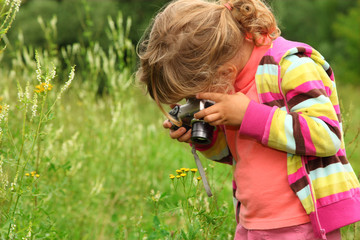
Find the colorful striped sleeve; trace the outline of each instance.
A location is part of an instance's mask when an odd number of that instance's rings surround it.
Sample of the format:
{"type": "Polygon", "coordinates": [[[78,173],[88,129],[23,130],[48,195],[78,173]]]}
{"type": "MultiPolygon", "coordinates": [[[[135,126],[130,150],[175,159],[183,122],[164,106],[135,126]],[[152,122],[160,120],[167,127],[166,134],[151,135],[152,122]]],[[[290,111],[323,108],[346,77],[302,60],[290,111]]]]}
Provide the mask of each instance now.
{"type": "Polygon", "coordinates": [[[321,65],[314,62],[311,58],[299,55],[288,55],[281,63],[281,93],[285,98],[285,107],[273,107],[262,104],[251,102],[247,111],[240,129],[240,133],[249,135],[254,137],[267,146],[290,153],[300,155],[310,155],[324,157],[336,154],[340,148],[342,135],[335,105],[337,104],[336,90],[334,83],[329,77],[321,65]]]}
{"type": "Polygon", "coordinates": [[[232,165],[233,161],[232,156],[227,145],[226,139],[223,128],[219,127],[218,126],[214,132],[212,142],[208,145],[197,145],[196,148],[203,155],[207,158],[214,161],[218,162],[232,165]]]}

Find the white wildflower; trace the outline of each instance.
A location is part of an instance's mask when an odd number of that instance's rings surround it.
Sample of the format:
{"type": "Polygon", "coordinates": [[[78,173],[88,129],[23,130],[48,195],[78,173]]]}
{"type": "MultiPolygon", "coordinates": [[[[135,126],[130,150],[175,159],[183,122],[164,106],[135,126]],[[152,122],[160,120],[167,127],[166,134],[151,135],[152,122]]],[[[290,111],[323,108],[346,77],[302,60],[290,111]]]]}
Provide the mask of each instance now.
{"type": "Polygon", "coordinates": [[[0,113],[0,125],[3,122],[7,122],[8,118],[9,107],[10,109],[9,105],[6,104],[2,106],[2,109],[0,113]]]}
{"type": "Polygon", "coordinates": [[[153,188],[150,192],[151,198],[154,202],[159,202],[160,198],[161,198],[161,194],[160,191],[157,191],[156,194],[153,188]]]}
{"type": "Polygon", "coordinates": [[[35,57],[37,66],[36,73],[37,79],[40,85],[42,83],[42,79],[40,78],[42,78],[41,74],[42,76],[41,66],[39,56],[37,50],[35,53],[35,57]]]}
{"type": "Polygon", "coordinates": [[[61,89],[61,90],[57,98],[57,99],[61,99],[61,94],[62,96],[63,92],[67,90],[71,84],[73,79],[74,79],[75,73],[75,66],[73,66],[69,74],[69,76],[68,80],[61,89]]]}
{"type": "Polygon", "coordinates": [[[18,99],[21,103],[22,102],[24,95],[23,90],[20,84],[18,82],[17,86],[18,90],[18,99]]]}
{"type": "Polygon", "coordinates": [[[3,156],[1,156],[0,163],[0,177],[2,185],[2,188],[6,188],[8,185],[7,173],[4,173],[3,168],[3,156]]]}
{"type": "Polygon", "coordinates": [[[33,97],[33,105],[31,109],[32,111],[32,115],[31,119],[34,119],[32,118],[36,117],[37,110],[38,106],[38,103],[37,94],[34,94],[33,97]]]}
{"type": "Polygon", "coordinates": [[[28,81],[25,88],[25,92],[23,96],[25,101],[26,106],[27,105],[29,100],[30,100],[30,82],[28,81]]]}
{"type": "Polygon", "coordinates": [[[50,73],[51,80],[53,80],[55,78],[56,74],[56,68],[54,64],[53,63],[53,68],[51,72],[50,73]]]}
{"type": "Polygon", "coordinates": [[[32,223],[30,220],[28,231],[26,237],[21,238],[24,240],[28,240],[31,239],[32,235],[32,223]]]}
{"type": "Polygon", "coordinates": [[[50,85],[50,81],[54,79],[56,75],[56,68],[54,64],[53,63],[53,67],[50,73],[48,74],[47,75],[45,79],[45,84],[43,84],[44,88],[47,91],[48,90],[50,85]]]}
{"type": "MultiPolygon", "coordinates": [[[[9,239],[14,239],[15,238],[15,234],[14,233],[16,229],[16,224],[11,224],[11,226],[9,234],[9,239]]],[[[15,219],[14,220],[15,222],[15,219]]]]}
{"type": "Polygon", "coordinates": [[[11,183],[10,186],[11,191],[15,191],[16,183],[11,183]]]}
{"type": "Polygon", "coordinates": [[[18,12],[21,4],[21,0],[15,0],[15,11],[18,12]]]}
{"type": "Polygon", "coordinates": [[[11,183],[10,186],[11,191],[15,191],[15,187],[17,186],[18,173],[17,173],[14,179],[14,182],[11,183]]]}
{"type": "MultiPolygon", "coordinates": [[[[0,198],[5,198],[6,194],[6,192],[8,185],[8,176],[6,172],[4,174],[3,167],[3,156],[1,156],[0,163],[0,198]]],[[[1,137],[0,139],[1,141],[1,137]]]]}

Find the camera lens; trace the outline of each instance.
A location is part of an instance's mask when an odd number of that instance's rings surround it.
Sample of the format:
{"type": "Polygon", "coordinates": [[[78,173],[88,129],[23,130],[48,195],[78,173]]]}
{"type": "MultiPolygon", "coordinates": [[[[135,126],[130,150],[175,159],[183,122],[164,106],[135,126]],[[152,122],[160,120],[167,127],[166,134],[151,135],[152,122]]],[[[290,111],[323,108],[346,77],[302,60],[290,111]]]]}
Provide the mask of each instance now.
{"type": "Polygon", "coordinates": [[[214,127],[202,120],[197,120],[192,122],[192,133],[191,140],[193,143],[200,144],[210,144],[212,140],[213,133],[214,127]]]}

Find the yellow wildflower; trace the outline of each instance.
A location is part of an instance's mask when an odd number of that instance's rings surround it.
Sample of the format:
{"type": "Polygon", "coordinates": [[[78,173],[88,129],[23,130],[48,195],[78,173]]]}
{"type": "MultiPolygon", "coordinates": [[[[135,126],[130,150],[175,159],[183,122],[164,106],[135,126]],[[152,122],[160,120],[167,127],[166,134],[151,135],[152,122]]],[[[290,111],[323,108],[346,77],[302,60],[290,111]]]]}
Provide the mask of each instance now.
{"type": "Polygon", "coordinates": [[[0,114],[3,108],[0,104],[0,114]]]}
{"type": "Polygon", "coordinates": [[[31,175],[29,173],[25,173],[25,177],[26,175],[27,177],[31,175]]]}
{"type": "Polygon", "coordinates": [[[185,177],[186,175],[186,173],[184,173],[180,174],[181,177],[185,177]]]}
{"type": "Polygon", "coordinates": [[[197,169],[196,168],[192,168],[191,171],[191,172],[196,173],[197,171],[197,169]]]}
{"type": "Polygon", "coordinates": [[[202,179],[200,175],[198,178],[197,176],[197,180],[200,181],[202,179]]]}
{"type": "Polygon", "coordinates": [[[38,178],[41,176],[38,174],[35,175],[37,179],[38,178]]]}
{"type": "Polygon", "coordinates": [[[182,168],[179,170],[184,171],[186,170],[186,168],[182,168]]]}
{"type": "Polygon", "coordinates": [[[48,91],[52,90],[53,86],[52,84],[48,83],[48,84],[43,82],[43,83],[40,84],[42,85],[38,85],[34,88],[36,88],[35,92],[40,93],[41,93],[47,90],[48,91]]]}
{"type": "Polygon", "coordinates": [[[34,177],[36,173],[36,171],[32,171],[31,174],[32,177],[34,177]]]}
{"type": "Polygon", "coordinates": [[[177,175],[176,178],[178,179],[182,176],[179,175],[177,175]]]}
{"type": "Polygon", "coordinates": [[[176,178],[175,177],[175,175],[171,174],[169,174],[169,178],[172,179],[176,178]]]}
{"type": "Polygon", "coordinates": [[[181,174],[182,172],[182,170],[178,170],[180,169],[176,170],[176,172],[177,174],[181,174]]]}
{"type": "Polygon", "coordinates": [[[183,171],[188,172],[190,171],[190,168],[184,168],[186,169],[183,171]]]}

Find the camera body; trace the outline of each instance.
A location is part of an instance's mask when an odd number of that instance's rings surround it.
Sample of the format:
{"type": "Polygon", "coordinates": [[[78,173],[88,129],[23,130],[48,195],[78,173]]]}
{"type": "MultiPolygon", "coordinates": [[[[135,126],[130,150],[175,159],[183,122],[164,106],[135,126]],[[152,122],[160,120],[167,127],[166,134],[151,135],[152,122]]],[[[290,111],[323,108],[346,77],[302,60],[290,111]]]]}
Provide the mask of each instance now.
{"type": "MultiPolygon", "coordinates": [[[[189,98],[185,104],[176,106],[168,113],[175,119],[182,122],[182,126],[181,127],[185,127],[187,130],[192,129],[191,138],[191,142],[198,144],[203,144],[202,145],[211,143],[214,129],[215,127],[207,123],[201,119],[195,119],[194,116],[195,113],[213,105],[215,103],[212,101],[193,98],[189,98]]],[[[172,123],[171,130],[177,130],[179,127],[172,123]]]]}

